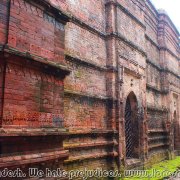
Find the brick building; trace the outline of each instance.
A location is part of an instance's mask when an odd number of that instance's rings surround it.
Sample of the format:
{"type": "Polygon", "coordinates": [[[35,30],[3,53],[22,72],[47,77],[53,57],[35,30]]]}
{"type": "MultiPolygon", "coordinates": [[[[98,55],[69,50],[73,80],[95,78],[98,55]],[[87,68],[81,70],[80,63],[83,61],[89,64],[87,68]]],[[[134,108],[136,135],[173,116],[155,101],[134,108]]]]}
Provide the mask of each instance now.
{"type": "Polygon", "coordinates": [[[51,168],[63,167],[68,170],[73,169],[101,167],[105,169],[130,168],[138,166],[149,166],[154,163],[173,156],[177,154],[180,147],[180,114],[179,43],[179,33],[167,14],[163,11],[157,11],[149,0],[20,0],[0,0],[0,7],[0,138],[0,168],[7,167],[11,168],[20,167],[26,170],[30,167],[51,168]]]}

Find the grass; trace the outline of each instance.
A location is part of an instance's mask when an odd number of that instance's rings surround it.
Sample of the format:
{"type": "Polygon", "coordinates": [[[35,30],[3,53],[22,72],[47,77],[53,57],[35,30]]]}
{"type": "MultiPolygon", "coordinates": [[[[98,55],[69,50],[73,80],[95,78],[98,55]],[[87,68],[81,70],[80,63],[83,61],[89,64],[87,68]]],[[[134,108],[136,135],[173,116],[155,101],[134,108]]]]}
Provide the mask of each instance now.
{"type": "Polygon", "coordinates": [[[180,169],[180,156],[179,156],[172,160],[167,160],[154,165],[153,165],[151,169],[148,169],[144,171],[133,171],[135,172],[139,172],[139,174],[135,175],[130,176],[132,177],[124,178],[124,180],[138,180],[140,180],[138,179],[145,180],[162,180],[164,178],[169,176],[175,172],[179,169],[180,169]],[[143,178],[143,174],[145,171],[145,175],[143,178]]]}

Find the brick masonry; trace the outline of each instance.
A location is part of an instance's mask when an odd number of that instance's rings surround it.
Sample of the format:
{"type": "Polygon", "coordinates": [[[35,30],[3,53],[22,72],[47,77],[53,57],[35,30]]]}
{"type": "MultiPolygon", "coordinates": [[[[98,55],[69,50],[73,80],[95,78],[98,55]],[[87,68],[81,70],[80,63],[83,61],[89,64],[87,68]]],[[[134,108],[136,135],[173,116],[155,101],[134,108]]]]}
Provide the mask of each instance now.
{"type": "Polygon", "coordinates": [[[180,148],[180,123],[179,119],[180,115],[179,62],[179,32],[164,11],[157,11],[149,1],[137,0],[110,0],[87,1],[77,0],[1,0],[0,5],[0,46],[1,50],[0,75],[0,135],[3,139],[0,143],[0,150],[2,161],[0,168],[8,166],[14,168],[18,166],[26,169],[31,166],[40,167],[46,167],[48,163],[51,168],[62,167],[69,170],[73,169],[101,167],[111,169],[127,168],[126,145],[125,117],[126,101],[130,97],[131,107],[140,130],[135,131],[138,144],[135,149],[141,162],[148,166],[154,163],[153,159],[155,156],[157,161],[168,157],[168,153],[172,154],[180,148]],[[130,94],[134,94],[135,98],[132,102],[130,94]],[[38,158],[39,153],[43,153],[43,158],[38,158]],[[26,160],[21,161],[26,154],[26,160]],[[16,141],[23,142],[17,145],[16,141]]]}

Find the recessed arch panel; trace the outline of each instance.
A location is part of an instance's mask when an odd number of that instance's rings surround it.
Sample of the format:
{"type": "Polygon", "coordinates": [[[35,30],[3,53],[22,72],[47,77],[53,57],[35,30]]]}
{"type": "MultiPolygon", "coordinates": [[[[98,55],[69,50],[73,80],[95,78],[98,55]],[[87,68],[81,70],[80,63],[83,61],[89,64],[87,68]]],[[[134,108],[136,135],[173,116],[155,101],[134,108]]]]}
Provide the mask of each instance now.
{"type": "Polygon", "coordinates": [[[135,92],[130,92],[128,96],[127,96],[125,108],[125,132],[126,150],[126,158],[139,158],[139,130],[138,113],[138,102],[135,94],[133,93],[135,92]]]}

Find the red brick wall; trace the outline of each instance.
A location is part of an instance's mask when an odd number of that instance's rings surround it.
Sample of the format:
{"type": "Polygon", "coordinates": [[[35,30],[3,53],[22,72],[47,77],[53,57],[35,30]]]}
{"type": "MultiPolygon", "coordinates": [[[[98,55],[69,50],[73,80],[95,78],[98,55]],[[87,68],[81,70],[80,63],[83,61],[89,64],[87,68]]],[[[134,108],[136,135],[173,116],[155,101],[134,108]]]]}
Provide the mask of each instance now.
{"type": "Polygon", "coordinates": [[[117,24],[118,32],[124,36],[128,40],[134,43],[140,47],[140,48],[145,49],[145,47],[144,38],[141,37],[144,37],[144,31],[145,31],[143,27],[139,25],[136,21],[131,18],[120,9],[118,9],[117,12],[117,24]]]}
{"type": "Polygon", "coordinates": [[[161,76],[160,75],[160,73],[158,69],[149,64],[147,66],[147,71],[146,69],[147,73],[147,83],[152,86],[155,87],[160,90],[161,88],[161,79],[157,77],[161,76]]]}
{"type": "Polygon", "coordinates": [[[67,54],[71,54],[74,56],[84,60],[88,62],[96,64],[100,66],[105,66],[106,64],[106,53],[105,40],[93,33],[88,31],[85,29],[73,23],[68,23],[66,29],[66,40],[65,38],[66,50],[67,54]]]}
{"type": "Polygon", "coordinates": [[[56,149],[60,148],[61,145],[62,147],[62,140],[58,137],[56,137],[50,136],[45,138],[43,137],[27,137],[21,138],[23,137],[18,137],[8,138],[10,137],[3,138],[2,143],[2,148],[1,150],[3,155],[8,154],[30,154],[33,152],[37,153],[45,152],[51,149],[56,149]],[[47,142],[51,142],[52,143],[47,143],[47,142]]]}
{"type": "Polygon", "coordinates": [[[8,1],[6,0],[1,0],[0,5],[0,13],[1,11],[0,16],[0,44],[4,44],[6,42],[7,32],[7,28],[8,24],[7,26],[8,20],[8,1]]]}
{"type": "Polygon", "coordinates": [[[151,155],[151,153],[155,153],[159,151],[166,151],[168,147],[168,135],[166,131],[166,127],[165,123],[167,120],[167,113],[165,112],[160,111],[148,110],[147,119],[148,117],[148,126],[150,134],[149,132],[148,136],[149,140],[148,142],[149,150],[149,155],[151,155]]]}
{"type": "MultiPolygon", "coordinates": [[[[145,67],[146,65],[145,59],[143,55],[141,53],[134,49],[130,46],[129,46],[125,43],[121,41],[118,41],[117,44],[119,56],[120,54],[124,59],[122,62],[119,58],[119,62],[120,60],[122,64],[126,64],[128,67],[128,65],[132,66],[131,65],[128,61],[129,61],[136,63],[142,67],[145,67]],[[127,62],[126,60],[127,58],[128,60],[127,62]]],[[[132,67],[130,68],[133,68],[133,64],[132,67]]]]}
{"type": "Polygon", "coordinates": [[[164,41],[163,45],[161,41],[160,40],[160,45],[167,48],[171,51],[177,56],[179,55],[178,48],[179,50],[178,43],[179,45],[178,37],[179,35],[177,31],[173,26],[171,21],[165,12],[161,11],[160,10],[159,23],[159,30],[164,33],[160,35],[164,37],[164,41]]]}
{"type": "Polygon", "coordinates": [[[96,129],[107,129],[107,119],[106,105],[104,102],[100,102],[96,100],[80,97],[66,97],[64,107],[65,105],[64,111],[65,109],[65,126],[71,129],[74,128],[85,130],[93,128],[96,129]]]}
{"type": "MultiPolygon", "coordinates": [[[[65,162],[66,169],[76,169],[84,167],[112,167],[118,154],[117,162],[125,157],[124,117],[124,106],[128,94],[131,90],[136,94],[142,125],[142,149],[151,152],[164,151],[168,145],[162,140],[167,137],[164,125],[168,119],[167,112],[162,108],[170,109],[170,92],[163,93],[163,82],[168,90],[171,81],[171,90],[177,92],[177,88],[172,82],[178,78],[173,74],[162,69],[168,67],[173,73],[178,73],[177,33],[163,14],[160,24],[158,25],[158,14],[149,2],[130,0],[119,0],[115,3],[102,0],[45,0],[56,8],[61,10],[70,15],[70,21],[64,28],[65,22],[61,20],[60,14],[55,14],[55,10],[50,12],[49,8],[45,9],[43,4],[36,5],[41,1],[28,2],[24,0],[12,0],[11,4],[9,25],[8,44],[12,51],[27,57],[17,59],[17,54],[12,56],[6,53],[3,59],[7,61],[7,68],[5,78],[3,118],[3,127],[63,127],[62,121],[65,120],[65,127],[70,131],[64,142],[64,147],[70,151],[69,159],[65,162]],[[54,70],[47,71],[46,67],[50,60],[57,69],[62,63],[71,69],[71,74],[63,81],[54,70]],[[28,58],[29,53],[38,57],[45,58],[39,67],[28,58]],[[161,141],[148,143],[160,136],[161,141]],[[159,128],[160,132],[151,132],[159,128]],[[106,35],[106,29],[111,34],[106,35]],[[165,47],[159,51],[159,46],[165,47]],[[114,131],[114,126],[119,132],[114,131]],[[165,48],[169,48],[168,53],[165,48]],[[65,96],[63,92],[65,86],[65,96]],[[113,125],[116,120],[116,126],[113,125]]],[[[28,151],[36,153],[46,146],[45,141],[35,149],[36,144],[41,138],[33,140],[33,146],[29,143],[23,142],[19,149],[9,149],[9,145],[15,146],[14,140],[1,143],[4,152],[23,152],[28,151]]],[[[0,43],[5,43],[5,38],[7,18],[7,10],[4,6],[7,1],[3,0],[0,4],[3,13],[0,16],[0,43]]],[[[52,147],[61,149],[63,138],[59,135],[60,141],[54,139],[52,147]]],[[[0,71],[0,99],[2,99],[3,75],[0,71]]],[[[47,151],[51,147],[52,139],[47,136],[47,151]]]]}
{"type": "Polygon", "coordinates": [[[51,61],[58,63],[63,63],[64,57],[64,38],[65,34],[64,25],[60,22],[52,15],[48,14],[48,12],[45,12],[39,8],[23,0],[12,0],[11,3],[10,21],[9,30],[8,45],[20,51],[24,52],[28,52],[41,57],[46,58],[51,61]]]}
{"type": "Polygon", "coordinates": [[[50,3],[61,9],[67,13],[69,13],[71,14],[82,21],[99,30],[100,31],[104,32],[105,30],[105,13],[104,4],[104,0],[93,0],[89,1],[79,0],[49,0],[50,3]]]}
{"type": "Polygon", "coordinates": [[[2,123],[1,120],[2,122],[2,117],[3,103],[3,93],[4,79],[4,62],[3,64],[1,60],[0,65],[0,128],[2,123]]]}
{"type": "Polygon", "coordinates": [[[143,0],[137,0],[139,1],[133,0],[117,0],[117,2],[131,13],[142,22],[144,22],[144,11],[145,5],[143,0]]]}
{"type": "Polygon", "coordinates": [[[106,81],[105,72],[100,71],[96,69],[87,67],[88,66],[83,66],[79,64],[76,64],[72,62],[68,62],[67,60],[68,66],[72,71],[72,72],[65,80],[65,89],[81,93],[86,94],[97,96],[106,96],[106,81]]]}
{"type": "Polygon", "coordinates": [[[143,15],[145,15],[145,19],[146,33],[155,43],[157,43],[157,39],[158,27],[158,22],[157,11],[148,3],[146,3],[145,10],[146,13],[143,15]]]}
{"type": "Polygon", "coordinates": [[[168,69],[173,72],[177,74],[179,74],[179,70],[180,70],[179,66],[179,62],[176,57],[175,57],[171,54],[167,52],[166,51],[165,56],[166,64],[168,69]]]}
{"type": "Polygon", "coordinates": [[[150,41],[146,39],[146,49],[148,61],[149,59],[150,61],[158,66],[160,65],[159,52],[159,50],[157,46],[155,45],[150,41]]]}
{"type": "Polygon", "coordinates": [[[63,115],[63,84],[62,79],[55,78],[53,75],[49,75],[41,72],[40,69],[27,66],[22,66],[14,64],[8,64],[7,67],[5,79],[4,99],[3,118],[3,126],[9,126],[32,127],[46,127],[46,126],[50,127],[54,126],[58,127],[62,127],[63,115]]]}
{"type": "Polygon", "coordinates": [[[178,55],[178,48],[179,48],[178,46],[179,42],[177,38],[177,35],[169,24],[165,26],[165,34],[166,40],[165,40],[167,48],[171,50],[174,54],[178,55]]]}

